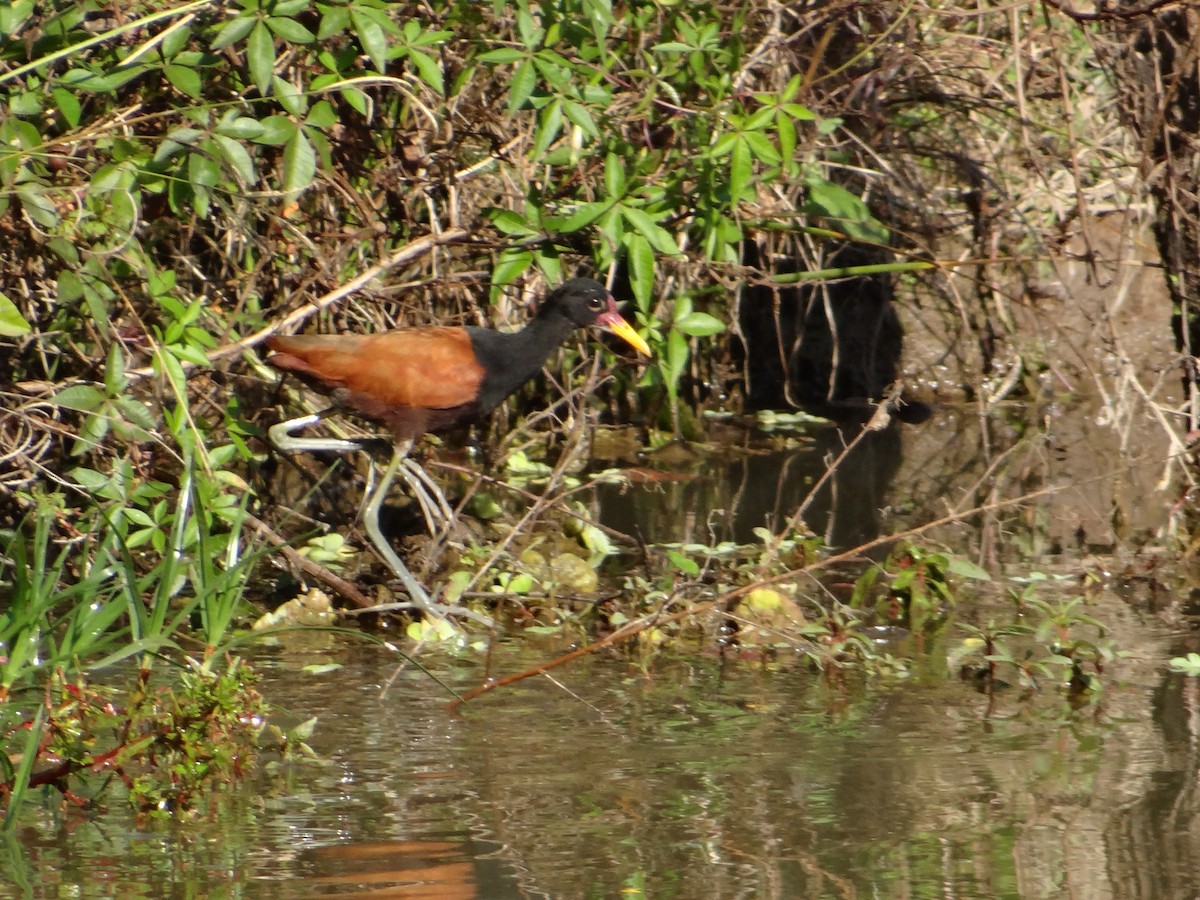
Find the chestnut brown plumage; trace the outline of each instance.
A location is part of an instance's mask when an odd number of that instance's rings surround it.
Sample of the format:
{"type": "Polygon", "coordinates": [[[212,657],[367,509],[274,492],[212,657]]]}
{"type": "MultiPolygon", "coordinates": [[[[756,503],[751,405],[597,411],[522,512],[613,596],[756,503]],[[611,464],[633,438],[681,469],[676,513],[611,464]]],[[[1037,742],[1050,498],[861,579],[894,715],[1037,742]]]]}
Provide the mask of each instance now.
{"type": "MultiPolygon", "coordinates": [[[[370,335],[273,335],[266,343],[273,353],[266,362],[298,377],[342,406],[387,426],[395,438],[395,454],[364,512],[364,524],[376,548],[404,583],[414,603],[431,615],[442,615],[394,552],[378,528],[378,512],[397,471],[402,471],[429,517],[432,505],[422,485],[433,486],[426,474],[406,458],[413,441],[428,432],[437,432],[468,422],[491,411],[539,371],[549,356],[577,328],[598,325],[619,335],[641,353],[649,355],[648,345],[619,314],[611,294],[592,278],[574,278],[548,295],[529,324],[512,334],[476,327],[417,327],[370,335]]],[[[364,448],[361,442],[292,437],[291,432],[318,422],[323,414],[281,422],[270,429],[271,440],[282,449],[334,450],[342,452],[364,448]]]]}

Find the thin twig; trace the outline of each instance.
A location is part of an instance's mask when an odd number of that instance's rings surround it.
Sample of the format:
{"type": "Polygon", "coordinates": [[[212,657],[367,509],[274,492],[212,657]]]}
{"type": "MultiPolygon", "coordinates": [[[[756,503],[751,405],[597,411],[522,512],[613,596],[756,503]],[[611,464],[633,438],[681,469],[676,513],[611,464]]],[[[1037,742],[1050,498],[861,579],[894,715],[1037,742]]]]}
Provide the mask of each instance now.
{"type": "Polygon", "coordinates": [[[305,557],[288,544],[286,540],[264,522],[251,514],[245,513],[245,520],[264,538],[270,543],[278,547],[290,564],[315,580],[320,582],[360,609],[366,609],[375,605],[373,600],[366,596],[353,584],[312,560],[305,557]]]}
{"type": "MultiPolygon", "coordinates": [[[[452,228],[435,235],[428,235],[404,245],[385,260],[371,267],[355,278],[289,314],[281,320],[272,323],[252,334],[219,348],[208,355],[209,364],[237,355],[259,344],[275,333],[293,329],[321,311],[363,287],[372,280],[390,269],[424,255],[441,246],[463,240],[467,237],[466,229],[452,228]]],[[[153,366],[147,366],[127,371],[130,378],[139,379],[156,374],[153,366]]],[[[194,368],[193,364],[183,363],[185,371],[194,368]]]]}

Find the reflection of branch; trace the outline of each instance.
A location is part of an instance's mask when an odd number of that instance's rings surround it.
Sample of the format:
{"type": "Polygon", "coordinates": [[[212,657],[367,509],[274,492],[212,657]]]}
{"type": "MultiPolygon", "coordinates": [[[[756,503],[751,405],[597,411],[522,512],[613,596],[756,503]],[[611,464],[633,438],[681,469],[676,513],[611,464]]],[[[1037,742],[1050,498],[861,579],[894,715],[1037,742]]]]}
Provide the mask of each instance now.
{"type": "Polygon", "coordinates": [[[872,417],[843,449],[809,490],[804,499],[775,537],[781,539],[771,543],[759,564],[759,573],[764,572],[774,561],[782,544],[782,540],[787,534],[795,531],[821,488],[829,481],[859,443],[863,441],[868,433],[878,432],[888,427],[891,421],[889,411],[899,399],[900,393],[899,383],[895,383],[888,389],[886,397],[880,401],[872,417]]]}
{"type": "Polygon", "coordinates": [[[657,613],[645,616],[626,625],[602,639],[535,667],[503,678],[488,680],[450,703],[448,709],[452,711],[469,701],[498,688],[556,668],[587,654],[622,641],[639,633],[652,625],[670,623],[691,614],[712,608],[717,601],[710,601],[675,614],[660,618],[657,613]]]}
{"type": "Polygon", "coordinates": [[[450,703],[448,709],[453,711],[464,703],[497,689],[556,668],[583,656],[626,640],[649,628],[673,623],[720,607],[761,587],[794,580],[803,575],[854,559],[879,546],[913,537],[935,528],[965,520],[977,514],[1014,506],[1057,493],[1067,486],[1046,488],[1010,499],[982,505],[963,512],[951,513],[936,520],[899,533],[876,538],[851,549],[794,569],[773,575],[725,592],[711,600],[693,605],[686,609],[666,616],[656,613],[635,620],[602,639],[536,666],[503,678],[488,680],[450,703]]]}

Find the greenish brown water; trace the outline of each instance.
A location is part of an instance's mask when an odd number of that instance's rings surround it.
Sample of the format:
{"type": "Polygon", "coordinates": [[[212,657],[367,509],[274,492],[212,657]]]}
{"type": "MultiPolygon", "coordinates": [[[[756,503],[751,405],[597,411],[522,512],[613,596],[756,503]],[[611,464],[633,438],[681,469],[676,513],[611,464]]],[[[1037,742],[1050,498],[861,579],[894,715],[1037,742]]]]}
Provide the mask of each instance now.
{"type": "MultiPolygon", "coordinates": [[[[258,655],[266,694],[294,718],[321,717],[312,745],[327,761],[289,766],[281,775],[244,786],[201,821],[139,825],[115,801],[107,815],[62,813],[54,802],[27,818],[9,858],[12,896],[141,897],[613,897],[640,885],[650,897],[1187,897],[1200,889],[1195,828],[1195,685],[1133,661],[1099,706],[1072,714],[1053,691],[1031,701],[1012,689],[993,701],[960,682],[920,678],[868,689],[781,663],[765,668],[708,657],[657,666],[650,676],[618,658],[588,658],[547,678],[520,683],[450,714],[444,692],[411,666],[382,694],[397,659],[381,648],[338,638],[322,650],[277,648],[258,655]],[[339,660],[345,668],[321,677],[300,672],[313,659],[339,660]]],[[[452,687],[469,690],[484,673],[478,661],[429,660],[452,687]]],[[[497,672],[515,671],[542,657],[506,645],[497,653],[497,672]]]]}
{"type": "MultiPolygon", "coordinates": [[[[1099,573],[1102,583],[1087,606],[1126,656],[1110,665],[1100,701],[1074,711],[1054,683],[1030,695],[1012,687],[988,698],[957,678],[948,656],[963,634],[952,626],[934,640],[887,647],[917,659],[909,677],[870,681],[815,672],[787,656],[771,661],[724,658],[711,646],[644,666],[622,652],[598,654],[485,696],[451,713],[446,689],[378,644],[319,635],[250,651],[265,693],[288,724],[319,717],[312,744],[323,759],[264,773],[189,822],[138,822],[114,795],[105,813],[65,811],[51,792],[28,809],[4,860],[0,897],[672,897],[1189,898],[1200,895],[1199,686],[1165,670],[1168,658],[1197,648],[1185,605],[1149,565],[1164,510],[1152,488],[1158,463],[1124,459],[1090,430],[1087,417],[1001,451],[1004,423],[992,423],[985,440],[966,416],[944,415],[930,427],[881,436],[813,505],[808,525],[839,543],[903,529],[970,496],[976,503],[1065,485],[1065,489],[940,532],[960,553],[1013,574],[1036,566],[1049,574],[1099,573]],[[324,661],[342,668],[316,676],[303,667],[324,661]]],[[[835,443],[828,433],[796,451],[704,462],[691,478],[594,494],[593,511],[611,524],[656,540],[732,540],[796,507],[835,443]]],[[[451,689],[462,691],[553,657],[565,647],[526,635],[497,644],[488,670],[483,655],[424,654],[421,661],[451,689]]],[[[956,621],[982,626],[997,608],[995,592],[960,596],[956,621]]]]}

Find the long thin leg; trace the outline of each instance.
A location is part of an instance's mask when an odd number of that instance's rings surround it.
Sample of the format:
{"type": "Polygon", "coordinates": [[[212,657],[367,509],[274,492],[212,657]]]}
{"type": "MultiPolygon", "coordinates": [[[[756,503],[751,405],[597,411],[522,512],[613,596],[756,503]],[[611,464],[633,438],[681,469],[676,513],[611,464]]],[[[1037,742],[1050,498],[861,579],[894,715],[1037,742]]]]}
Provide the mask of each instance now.
{"type": "MultiPolygon", "coordinates": [[[[437,487],[418,465],[406,458],[413,442],[409,440],[395,446],[393,456],[377,487],[372,491],[362,514],[367,534],[380,556],[402,583],[412,602],[428,616],[445,619],[448,612],[465,615],[491,628],[492,621],[464,608],[450,608],[436,604],[390,546],[379,527],[379,514],[397,472],[403,468],[403,476],[413,488],[428,518],[435,507],[445,510],[449,519],[448,505],[437,487]],[[424,485],[429,484],[441,503],[435,504],[428,496],[424,485]],[[421,471],[422,480],[413,475],[413,470],[421,471]]],[[[293,436],[292,432],[318,423],[326,413],[317,413],[277,423],[267,431],[273,445],[284,451],[366,452],[370,442],[332,438],[306,438],[293,436]]]]}
{"type": "Polygon", "coordinates": [[[363,519],[366,530],[377,551],[401,581],[409,594],[411,600],[429,616],[444,619],[448,613],[463,615],[491,628],[494,624],[491,619],[464,607],[449,607],[435,604],[394,551],[380,529],[379,516],[383,503],[397,473],[402,468],[413,441],[409,440],[396,445],[392,458],[363,513],[363,519]]]}
{"type": "Polygon", "coordinates": [[[379,527],[379,513],[396,474],[413,443],[409,440],[396,445],[392,458],[363,513],[363,519],[366,530],[377,551],[401,581],[413,602],[429,615],[444,619],[444,613],[431,600],[423,587],[411,573],[391,547],[379,527]]]}
{"type": "Polygon", "coordinates": [[[449,527],[453,520],[453,511],[440,488],[420,465],[407,456],[401,463],[400,475],[406,480],[423,511],[431,535],[435,535],[437,530],[435,522],[441,523],[443,527],[449,527]]]}
{"type": "MultiPolygon", "coordinates": [[[[377,438],[359,439],[319,438],[297,437],[291,433],[321,422],[328,410],[321,413],[313,414],[277,423],[268,430],[269,439],[278,448],[285,451],[367,452],[371,444],[381,440],[377,438]]],[[[436,533],[435,521],[447,524],[453,519],[453,512],[441,491],[419,464],[408,458],[406,453],[400,463],[400,473],[410,486],[425,516],[427,525],[431,533],[436,533]]]]}
{"type": "Polygon", "coordinates": [[[290,452],[305,451],[356,452],[366,450],[362,441],[331,438],[306,438],[293,436],[292,432],[319,423],[330,410],[296,418],[275,424],[268,429],[269,440],[279,449],[290,452]]]}

